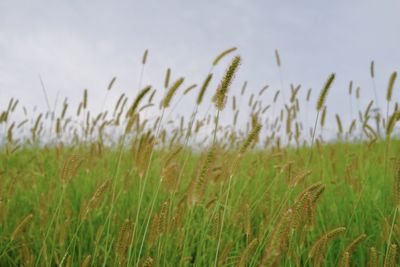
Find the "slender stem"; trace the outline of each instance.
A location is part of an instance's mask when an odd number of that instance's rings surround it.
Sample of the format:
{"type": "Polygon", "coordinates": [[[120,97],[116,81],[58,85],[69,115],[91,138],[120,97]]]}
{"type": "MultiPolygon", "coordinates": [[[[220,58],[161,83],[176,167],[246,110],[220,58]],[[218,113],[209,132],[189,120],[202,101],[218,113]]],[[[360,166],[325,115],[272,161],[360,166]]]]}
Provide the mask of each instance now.
{"type": "Polygon", "coordinates": [[[320,110],[319,112],[318,110],[317,115],[314,126],[312,137],[311,144],[311,149],[310,147],[311,151],[309,160],[309,164],[311,162],[313,155],[313,147],[315,136],[316,129],[319,116],[320,110]]]}
{"type": "MultiPolygon", "coordinates": [[[[107,230],[106,233],[107,240],[106,243],[106,247],[108,247],[108,238],[111,228],[111,219],[113,212],[116,200],[116,192],[117,180],[119,173],[120,164],[122,159],[122,154],[124,145],[126,138],[127,133],[125,132],[120,142],[119,154],[113,179],[114,179],[113,184],[111,198],[111,204],[106,221],[107,230]]],[[[108,254],[107,254],[105,259],[104,260],[104,264],[105,264],[107,260],[108,254]]]]}
{"type": "Polygon", "coordinates": [[[394,216],[392,221],[391,228],[387,242],[387,250],[386,254],[385,252],[385,258],[384,262],[386,262],[388,254],[387,251],[388,252],[389,250],[392,236],[393,232],[394,226],[396,219],[398,208],[397,206],[395,209],[394,216]]]}
{"type": "Polygon", "coordinates": [[[57,220],[59,213],[60,208],[63,200],[66,188],[66,185],[64,184],[63,183],[61,195],[55,212],[52,217],[46,233],[44,239],[43,241],[42,239],[42,245],[38,255],[38,257],[36,261],[35,266],[38,266],[45,244],[50,233],[50,230],[55,220],[57,220]]]}
{"type": "Polygon", "coordinates": [[[215,127],[214,132],[212,145],[215,145],[216,141],[217,136],[216,138],[218,128],[219,120],[220,110],[217,110],[216,120],[215,123],[215,127]]]}
{"type": "MultiPolygon", "coordinates": [[[[135,222],[133,229],[132,236],[130,243],[131,245],[135,239],[136,232],[138,223],[139,221],[139,217],[143,200],[146,187],[150,171],[150,168],[154,153],[154,149],[152,149],[147,166],[143,181],[143,187],[141,191],[139,194],[138,208],[136,213],[135,222]]],[[[163,107],[161,116],[157,126],[156,134],[156,138],[158,137],[162,122],[165,112],[165,107],[164,109],[163,107]]],[[[129,248],[127,266],[130,266],[132,250],[132,246],[130,250],[129,248]]],[[[151,216],[151,214],[148,215],[151,216]]]]}
{"type": "MultiPolygon", "coordinates": [[[[61,260],[59,266],[63,266],[63,264],[66,259],[69,250],[72,245],[75,245],[75,240],[82,225],[83,225],[83,221],[80,221],[77,228],[72,237],[72,239],[69,243],[61,260]]],[[[103,260],[106,261],[106,259],[103,260]]]]}
{"type": "Polygon", "coordinates": [[[224,205],[224,207],[222,219],[221,226],[219,230],[219,234],[217,246],[216,253],[215,252],[214,266],[216,267],[218,262],[218,257],[221,243],[222,235],[226,213],[227,207],[230,191],[233,174],[231,174],[229,178],[228,187],[224,205]]]}
{"type": "Polygon", "coordinates": [[[155,204],[162,181],[162,179],[160,179],[160,180],[157,187],[156,192],[153,198],[153,199],[149,213],[148,219],[146,223],[144,232],[140,247],[139,252],[135,266],[138,266],[140,261],[141,254],[143,249],[144,243],[146,239],[147,230],[148,230],[150,222],[154,208],[155,204]]]}

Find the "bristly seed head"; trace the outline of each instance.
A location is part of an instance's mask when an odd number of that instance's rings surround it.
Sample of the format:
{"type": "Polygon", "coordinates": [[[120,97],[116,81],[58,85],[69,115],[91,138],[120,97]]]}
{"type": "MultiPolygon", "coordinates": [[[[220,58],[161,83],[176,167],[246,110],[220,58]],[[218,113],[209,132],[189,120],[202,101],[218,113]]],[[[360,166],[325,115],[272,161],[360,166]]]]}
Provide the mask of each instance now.
{"type": "Polygon", "coordinates": [[[317,106],[317,111],[319,111],[323,108],[327,95],[328,91],[332,84],[335,78],[335,73],[332,73],[329,77],[324,86],[318,99],[317,106]]]}
{"type": "Polygon", "coordinates": [[[241,62],[241,58],[240,56],[236,56],[232,61],[225,74],[223,79],[216,92],[213,98],[213,102],[214,102],[216,107],[220,112],[225,106],[228,91],[231,84],[239,66],[241,62]]]}

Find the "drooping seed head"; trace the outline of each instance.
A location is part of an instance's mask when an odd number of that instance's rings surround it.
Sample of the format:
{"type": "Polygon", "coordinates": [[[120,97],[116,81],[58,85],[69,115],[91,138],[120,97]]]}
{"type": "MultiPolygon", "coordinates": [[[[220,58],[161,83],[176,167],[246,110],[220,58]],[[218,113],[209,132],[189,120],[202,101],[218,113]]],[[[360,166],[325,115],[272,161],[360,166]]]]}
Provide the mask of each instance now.
{"type": "Polygon", "coordinates": [[[220,53],[214,60],[212,64],[214,66],[216,66],[220,60],[229,54],[237,50],[237,48],[235,47],[231,47],[233,48],[230,48],[220,53]]]}
{"type": "Polygon", "coordinates": [[[392,98],[392,94],[394,86],[397,76],[397,72],[393,72],[390,77],[388,86],[386,99],[389,103],[390,102],[392,98]]]}
{"type": "Polygon", "coordinates": [[[332,84],[335,78],[335,73],[332,73],[327,80],[321,92],[317,102],[317,111],[320,111],[323,107],[326,100],[327,95],[328,91],[332,84]]]}
{"type": "Polygon", "coordinates": [[[237,71],[241,61],[241,57],[240,56],[236,56],[232,61],[230,65],[226,71],[224,77],[219,86],[213,98],[213,101],[217,109],[221,111],[225,106],[228,91],[231,84],[237,71]]]}

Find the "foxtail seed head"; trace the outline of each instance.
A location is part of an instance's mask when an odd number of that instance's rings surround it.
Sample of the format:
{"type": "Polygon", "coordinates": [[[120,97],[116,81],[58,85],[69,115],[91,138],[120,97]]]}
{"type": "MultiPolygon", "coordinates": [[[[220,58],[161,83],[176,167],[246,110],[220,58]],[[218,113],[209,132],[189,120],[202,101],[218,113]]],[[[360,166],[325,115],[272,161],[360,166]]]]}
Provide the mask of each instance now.
{"type": "Polygon", "coordinates": [[[326,100],[327,95],[328,91],[332,84],[335,78],[335,73],[332,73],[327,80],[321,92],[317,102],[317,111],[320,111],[323,107],[326,100]]]}
{"type": "Polygon", "coordinates": [[[225,74],[223,79],[216,92],[213,98],[213,102],[215,103],[217,109],[221,111],[225,106],[228,91],[237,70],[239,66],[241,61],[241,57],[240,56],[236,56],[232,61],[225,74]]]}

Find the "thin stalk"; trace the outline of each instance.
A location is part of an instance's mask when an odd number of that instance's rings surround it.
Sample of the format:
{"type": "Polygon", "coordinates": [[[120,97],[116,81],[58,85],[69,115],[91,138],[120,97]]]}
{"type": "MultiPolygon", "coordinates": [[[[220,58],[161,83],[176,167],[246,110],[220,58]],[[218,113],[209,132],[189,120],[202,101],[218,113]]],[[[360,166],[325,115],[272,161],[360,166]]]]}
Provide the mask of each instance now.
{"type": "Polygon", "coordinates": [[[231,185],[233,174],[231,174],[229,178],[227,192],[224,205],[224,209],[222,217],[221,227],[219,230],[219,235],[218,240],[217,247],[214,260],[214,266],[216,267],[218,262],[219,251],[222,237],[222,235],[226,213],[228,201],[229,198],[231,185]]]}
{"type": "Polygon", "coordinates": [[[315,135],[317,124],[319,117],[320,112],[318,109],[317,115],[314,126],[313,131],[311,143],[311,148],[310,146],[311,151],[309,161],[308,163],[310,164],[313,156],[313,149],[314,151],[313,147],[315,136],[315,135]]]}
{"type": "MultiPolygon", "coordinates": [[[[54,222],[54,221],[58,219],[59,211],[65,194],[66,186],[67,185],[63,184],[62,189],[61,195],[59,201],[57,205],[56,210],[52,217],[50,221],[50,225],[48,227],[47,231],[45,235],[44,240],[42,240],[42,245],[35,263],[35,266],[38,266],[44,247],[45,244],[50,233],[50,230],[54,222]]],[[[51,261],[50,264],[51,266],[51,261]]],[[[51,255],[53,255],[52,253],[51,255]]],[[[53,246],[52,247],[53,249],[53,246]]]]}
{"type": "MultiPolygon", "coordinates": [[[[150,171],[150,168],[154,153],[154,148],[153,148],[150,154],[149,161],[147,164],[147,166],[143,181],[143,187],[141,192],[139,192],[139,196],[138,207],[136,214],[134,228],[133,226],[133,231],[131,240],[130,244],[132,244],[135,239],[136,232],[140,213],[144,195],[145,190],[150,171]]],[[[158,137],[161,126],[162,121],[165,113],[165,108],[163,108],[159,123],[158,122],[156,133],[156,138],[158,137]]],[[[130,266],[132,251],[131,253],[132,248],[130,248],[128,253],[128,257],[127,266],[130,266]]]]}

